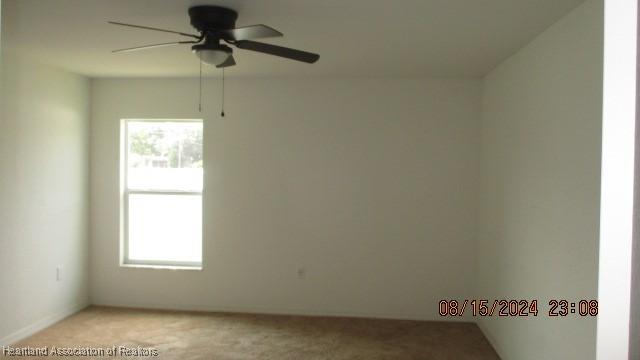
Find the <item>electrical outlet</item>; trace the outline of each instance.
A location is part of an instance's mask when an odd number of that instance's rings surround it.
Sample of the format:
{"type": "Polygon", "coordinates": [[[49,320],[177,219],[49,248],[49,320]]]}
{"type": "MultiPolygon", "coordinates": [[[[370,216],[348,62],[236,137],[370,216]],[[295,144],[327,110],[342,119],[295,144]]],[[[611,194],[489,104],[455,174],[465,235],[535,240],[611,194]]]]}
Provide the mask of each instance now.
{"type": "Polygon", "coordinates": [[[62,265],[60,265],[56,267],[56,281],[58,281],[58,282],[62,280],[62,265]]]}

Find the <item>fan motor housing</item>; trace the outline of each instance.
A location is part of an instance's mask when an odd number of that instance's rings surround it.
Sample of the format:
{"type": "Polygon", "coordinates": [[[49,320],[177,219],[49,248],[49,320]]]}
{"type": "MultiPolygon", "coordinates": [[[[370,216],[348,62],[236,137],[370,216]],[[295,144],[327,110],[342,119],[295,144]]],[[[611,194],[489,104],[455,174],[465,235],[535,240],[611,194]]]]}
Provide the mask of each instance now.
{"type": "Polygon", "coordinates": [[[227,8],[215,6],[209,6],[205,5],[203,6],[196,6],[189,8],[188,12],[191,25],[200,32],[205,32],[215,30],[223,30],[235,28],[235,23],[239,14],[235,11],[227,8]]]}

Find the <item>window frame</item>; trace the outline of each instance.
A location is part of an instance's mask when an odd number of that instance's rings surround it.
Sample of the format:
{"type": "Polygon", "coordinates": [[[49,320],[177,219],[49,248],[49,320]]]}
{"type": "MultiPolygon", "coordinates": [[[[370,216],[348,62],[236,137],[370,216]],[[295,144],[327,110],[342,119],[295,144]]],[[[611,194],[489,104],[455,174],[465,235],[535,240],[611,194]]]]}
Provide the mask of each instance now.
{"type": "MultiPolygon", "coordinates": [[[[203,266],[203,254],[200,262],[177,261],[163,260],[133,260],[129,258],[129,201],[130,195],[185,195],[192,196],[196,195],[200,196],[200,200],[203,206],[204,204],[203,198],[204,194],[204,168],[203,171],[203,188],[199,191],[184,191],[172,189],[130,189],[128,185],[129,136],[129,123],[136,122],[165,123],[197,123],[202,124],[203,130],[203,160],[204,158],[204,123],[202,119],[121,119],[120,128],[121,132],[120,161],[120,247],[120,267],[136,267],[196,270],[202,270],[203,266]]],[[[204,226],[204,209],[201,207],[201,226],[203,231],[204,226]]],[[[200,246],[203,247],[203,242],[204,234],[201,230],[200,246]]]]}

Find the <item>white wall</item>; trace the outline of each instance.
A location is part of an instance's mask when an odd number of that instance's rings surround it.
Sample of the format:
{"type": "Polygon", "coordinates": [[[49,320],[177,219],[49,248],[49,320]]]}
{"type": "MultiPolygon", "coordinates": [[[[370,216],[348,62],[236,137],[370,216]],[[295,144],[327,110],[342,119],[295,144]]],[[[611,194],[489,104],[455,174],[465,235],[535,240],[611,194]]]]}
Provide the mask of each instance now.
{"type": "Polygon", "coordinates": [[[203,116],[197,112],[197,79],[92,80],[92,302],[99,304],[170,308],[439,319],[437,307],[440,298],[466,298],[472,294],[475,265],[475,240],[480,84],[477,80],[295,79],[227,79],[227,117],[219,118],[219,80],[206,80],[203,116]],[[121,268],[119,264],[118,184],[119,120],[123,118],[200,118],[205,118],[204,270],[200,272],[121,268]],[[307,271],[301,280],[296,273],[301,266],[307,271]]]}
{"type": "Polygon", "coordinates": [[[629,348],[630,319],[631,293],[633,218],[635,125],[636,121],[637,17],[637,0],[608,0],[605,2],[603,114],[601,204],[599,262],[599,300],[600,312],[597,325],[597,360],[620,360],[635,359],[638,357],[630,357],[629,348]]]}
{"type": "Polygon", "coordinates": [[[2,110],[0,117],[0,345],[6,345],[83,307],[88,303],[88,177],[89,95],[90,87],[87,79],[16,57],[7,49],[3,47],[2,72],[2,110]],[[56,281],[56,267],[62,265],[61,281],[56,281]]]}
{"type": "Polygon", "coordinates": [[[489,74],[484,80],[483,99],[481,181],[481,208],[480,215],[478,297],[490,299],[539,299],[542,313],[536,318],[481,318],[480,325],[503,359],[595,359],[596,318],[581,318],[574,314],[564,318],[550,318],[547,313],[549,299],[565,299],[572,301],[597,298],[600,165],[602,105],[603,3],[597,0],[589,0],[583,4],[489,74]]]}
{"type": "Polygon", "coordinates": [[[640,58],[638,50],[640,47],[640,26],[637,25],[640,21],[640,8],[637,9],[635,25],[636,27],[636,67],[635,132],[634,147],[635,145],[634,172],[634,197],[632,247],[632,252],[630,302],[629,354],[631,360],[640,358],[640,105],[640,73],[636,70],[640,68],[640,58]]]}

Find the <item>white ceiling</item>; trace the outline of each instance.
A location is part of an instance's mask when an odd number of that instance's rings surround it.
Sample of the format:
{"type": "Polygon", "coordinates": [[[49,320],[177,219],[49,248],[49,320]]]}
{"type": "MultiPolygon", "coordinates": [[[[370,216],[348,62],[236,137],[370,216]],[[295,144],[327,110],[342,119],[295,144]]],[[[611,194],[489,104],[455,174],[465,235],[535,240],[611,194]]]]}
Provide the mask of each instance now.
{"type": "MultiPolygon", "coordinates": [[[[228,75],[249,76],[293,75],[346,76],[420,76],[455,77],[482,76],[580,3],[580,0],[248,0],[3,0],[3,44],[62,68],[93,77],[162,76],[194,76],[198,74],[198,62],[187,46],[158,48],[134,53],[110,54],[113,49],[182,39],[171,34],[125,28],[107,24],[110,20],[191,32],[187,11],[191,5],[212,4],[230,7],[239,12],[238,26],[261,23],[274,27],[286,35],[282,38],[264,40],[277,44],[320,53],[321,57],[318,63],[311,65],[237,49],[234,54],[238,65],[228,70],[228,75]]],[[[205,71],[211,75],[218,72],[210,68],[205,71]]]]}

